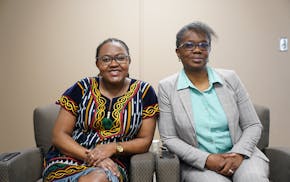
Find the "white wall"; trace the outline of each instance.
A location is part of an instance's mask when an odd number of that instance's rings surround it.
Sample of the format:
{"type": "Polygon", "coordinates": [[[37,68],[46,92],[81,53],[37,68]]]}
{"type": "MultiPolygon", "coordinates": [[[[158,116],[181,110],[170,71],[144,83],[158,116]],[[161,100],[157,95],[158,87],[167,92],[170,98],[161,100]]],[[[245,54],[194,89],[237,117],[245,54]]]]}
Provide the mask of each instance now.
{"type": "Polygon", "coordinates": [[[54,102],[62,93],[65,89],[81,78],[98,74],[94,63],[95,49],[100,42],[109,37],[116,37],[125,41],[129,46],[133,60],[130,69],[130,75],[149,82],[156,88],[159,80],[180,70],[181,66],[175,55],[175,33],[184,25],[194,20],[200,20],[209,24],[220,37],[214,41],[210,59],[210,65],[236,70],[247,87],[253,101],[260,104],[267,105],[271,110],[270,142],[272,146],[286,145],[290,147],[289,118],[290,99],[288,95],[290,77],[289,73],[290,61],[289,52],[278,52],[279,37],[285,36],[290,37],[290,0],[267,1],[257,0],[239,0],[235,1],[225,0],[216,1],[210,0],[197,1],[193,0],[108,0],[104,1],[98,0],[79,1],[75,0],[0,0],[0,71],[1,87],[0,98],[2,103],[0,107],[0,152],[20,149],[35,146],[34,141],[32,119],[32,112],[34,107],[54,102]]]}

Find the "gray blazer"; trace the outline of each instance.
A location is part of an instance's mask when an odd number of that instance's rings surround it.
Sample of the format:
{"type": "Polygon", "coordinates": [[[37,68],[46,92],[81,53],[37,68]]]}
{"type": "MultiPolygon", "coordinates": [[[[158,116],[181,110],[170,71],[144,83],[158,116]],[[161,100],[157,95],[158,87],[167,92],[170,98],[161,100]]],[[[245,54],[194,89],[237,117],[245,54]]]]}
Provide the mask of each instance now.
{"type": "MultiPolygon", "coordinates": [[[[177,155],[181,162],[181,169],[187,166],[191,166],[199,169],[204,170],[206,160],[209,154],[209,153],[199,150],[195,129],[193,115],[191,107],[190,91],[189,88],[177,90],[177,83],[179,74],[178,73],[160,81],[158,88],[158,95],[160,111],[160,118],[158,124],[161,138],[164,144],[169,150],[177,155]]],[[[215,83],[214,86],[216,93],[226,114],[228,122],[231,138],[233,142],[233,147],[230,152],[240,153],[248,157],[256,155],[268,162],[267,158],[256,146],[260,138],[262,126],[247,92],[244,86],[234,71],[218,69],[213,69],[221,78],[224,84],[215,83]]]]}

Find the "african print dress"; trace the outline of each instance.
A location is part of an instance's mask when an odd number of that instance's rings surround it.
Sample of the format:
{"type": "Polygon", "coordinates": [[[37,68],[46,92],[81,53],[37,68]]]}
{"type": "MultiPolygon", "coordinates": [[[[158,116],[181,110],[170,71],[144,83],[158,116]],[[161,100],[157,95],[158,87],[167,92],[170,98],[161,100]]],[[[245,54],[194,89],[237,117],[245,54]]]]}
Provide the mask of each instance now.
{"type": "MultiPolygon", "coordinates": [[[[63,94],[58,102],[60,106],[73,114],[77,118],[72,135],[72,138],[85,148],[92,149],[98,144],[104,144],[112,142],[124,142],[135,138],[142,124],[142,120],[147,118],[156,117],[159,112],[156,94],[153,88],[147,83],[142,81],[131,79],[130,85],[128,90],[124,95],[112,99],[112,101],[101,94],[99,88],[99,77],[93,77],[89,78],[85,78],[76,83],[63,94]],[[109,117],[113,122],[109,125],[103,122],[104,117],[109,117]],[[107,116],[109,109],[111,114],[107,116]]],[[[89,168],[84,162],[70,157],[60,153],[58,149],[52,146],[45,158],[45,167],[43,175],[45,181],[53,181],[65,178],[81,172],[89,168]]],[[[130,160],[130,156],[121,156],[115,155],[111,157],[115,162],[117,164],[121,174],[119,181],[128,181],[128,172],[130,160]]]]}

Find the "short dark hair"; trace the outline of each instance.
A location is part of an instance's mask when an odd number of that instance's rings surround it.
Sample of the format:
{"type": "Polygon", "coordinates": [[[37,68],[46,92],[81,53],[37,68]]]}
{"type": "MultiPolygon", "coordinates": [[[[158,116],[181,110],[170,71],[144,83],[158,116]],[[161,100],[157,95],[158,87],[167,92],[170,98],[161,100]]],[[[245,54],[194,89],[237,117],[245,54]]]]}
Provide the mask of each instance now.
{"type": "Polygon", "coordinates": [[[181,28],[176,35],[176,48],[178,48],[181,44],[183,42],[181,42],[183,38],[185,33],[188,31],[192,31],[198,34],[201,34],[206,35],[209,41],[209,45],[211,45],[212,36],[217,37],[217,36],[213,29],[204,23],[198,21],[194,21],[194,22],[188,24],[181,28]]]}
{"type": "Polygon", "coordinates": [[[125,49],[128,55],[130,55],[128,46],[127,46],[125,42],[119,39],[115,38],[109,38],[103,41],[103,42],[99,44],[96,50],[96,59],[99,55],[99,52],[102,46],[107,43],[110,42],[117,42],[121,44],[125,49]]]}

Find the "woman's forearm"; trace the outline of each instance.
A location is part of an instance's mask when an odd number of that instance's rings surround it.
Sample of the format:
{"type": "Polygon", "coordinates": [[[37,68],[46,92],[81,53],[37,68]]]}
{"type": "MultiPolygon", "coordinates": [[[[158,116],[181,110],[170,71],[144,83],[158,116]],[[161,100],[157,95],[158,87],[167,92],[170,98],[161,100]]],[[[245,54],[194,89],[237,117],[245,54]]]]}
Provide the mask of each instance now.
{"type": "Polygon", "coordinates": [[[76,141],[74,141],[72,137],[66,134],[60,134],[57,136],[53,137],[52,142],[55,147],[61,151],[61,153],[66,154],[64,155],[70,156],[76,158],[80,160],[84,160],[86,157],[86,153],[87,149],[78,144],[76,141]]]}

